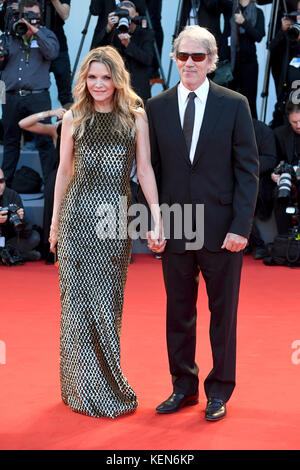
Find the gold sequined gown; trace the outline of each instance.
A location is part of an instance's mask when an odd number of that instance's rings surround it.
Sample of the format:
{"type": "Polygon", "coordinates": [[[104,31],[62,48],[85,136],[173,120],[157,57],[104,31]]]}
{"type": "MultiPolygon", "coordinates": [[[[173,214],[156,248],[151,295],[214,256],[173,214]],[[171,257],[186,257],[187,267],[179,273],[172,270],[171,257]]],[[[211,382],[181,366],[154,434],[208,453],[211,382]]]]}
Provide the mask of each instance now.
{"type": "Polygon", "coordinates": [[[75,160],[74,175],[67,189],[60,211],[58,247],[60,295],[61,299],[60,370],[62,400],[74,411],[94,417],[106,416],[111,418],[133,411],[137,406],[137,398],[122,372],[120,365],[120,333],[124,290],[131,251],[132,241],[123,233],[127,228],[127,218],[120,214],[120,196],[123,210],[125,197],[130,205],[130,174],[135,153],[135,133],[121,135],[113,132],[113,113],[103,113],[97,112],[92,126],[87,125],[83,137],[79,139],[74,135],[75,160]],[[105,231],[110,236],[103,237],[105,231]]]}

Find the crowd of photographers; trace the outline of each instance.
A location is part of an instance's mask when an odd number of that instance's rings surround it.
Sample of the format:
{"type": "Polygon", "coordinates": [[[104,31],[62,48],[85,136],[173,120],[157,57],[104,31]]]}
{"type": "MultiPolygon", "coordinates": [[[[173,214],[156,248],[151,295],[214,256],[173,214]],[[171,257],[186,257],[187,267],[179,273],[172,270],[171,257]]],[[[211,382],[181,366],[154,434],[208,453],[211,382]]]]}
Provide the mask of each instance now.
{"type": "MultiPolygon", "coordinates": [[[[2,107],[3,145],[3,160],[0,172],[0,249],[6,259],[18,261],[39,259],[42,255],[47,258],[47,234],[39,233],[31,227],[25,216],[21,198],[14,189],[14,179],[20,152],[22,132],[27,128],[24,122],[30,121],[28,128],[35,136],[35,146],[39,152],[45,190],[45,203],[44,232],[52,208],[55,174],[59,158],[56,144],[57,128],[51,124],[51,117],[61,115],[73,102],[71,87],[71,70],[67,42],[63,27],[70,14],[71,0],[24,0],[14,1],[0,0],[0,28],[3,34],[0,39],[0,64],[1,78],[6,84],[6,102],[2,107]],[[53,72],[62,109],[52,112],[49,92],[51,71],[53,72]]],[[[220,84],[236,90],[247,96],[253,119],[260,159],[260,184],[255,219],[266,220],[274,213],[279,234],[288,233],[297,222],[297,213],[300,206],[300,103],[297,90],[300,84],[300,2],[294,0],[276,1],[278,10],[269,46],[271,70],[276,88],[277,99],[272,122],[268,125],[258,121],[256,105],[258,69],[256,45],[265,35],[265,18],[259,6],[273,2],[266,0],[186,0],[182,5],[179,29],[194,22],[210,29],[217,39],[219,51],[219,65],[211,79],[220,84]]],[[[160,77],[160,58],[163,42],[163,31],[161,25],[162,0],[91,0],[89,9],[91,14],[98,17],[90,48],[112,45],[120,52],[130,73],[133,87],[145,102],[151,95],[150,79],[160,77]]],[[[266,255],[265,245],[255,221],[247,249],[258,260],[266,255]]]]}

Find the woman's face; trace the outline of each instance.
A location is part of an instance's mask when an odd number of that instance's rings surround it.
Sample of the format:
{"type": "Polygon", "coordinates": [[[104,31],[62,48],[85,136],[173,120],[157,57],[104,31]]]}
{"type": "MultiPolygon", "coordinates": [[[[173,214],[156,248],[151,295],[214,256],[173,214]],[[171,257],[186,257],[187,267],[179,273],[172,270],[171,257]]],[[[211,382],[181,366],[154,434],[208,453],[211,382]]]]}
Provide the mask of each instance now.
{"type": "Polygon", "coordinates": [[[95,102],[102,105],[106,105],[112,103],[115,90],[115,86],[112,80],[111,73],[109,69],[105,64],[97,62],[92,62],[90,66],[89,71],[87,77],[87,87],[91,95],[95,102]]]}

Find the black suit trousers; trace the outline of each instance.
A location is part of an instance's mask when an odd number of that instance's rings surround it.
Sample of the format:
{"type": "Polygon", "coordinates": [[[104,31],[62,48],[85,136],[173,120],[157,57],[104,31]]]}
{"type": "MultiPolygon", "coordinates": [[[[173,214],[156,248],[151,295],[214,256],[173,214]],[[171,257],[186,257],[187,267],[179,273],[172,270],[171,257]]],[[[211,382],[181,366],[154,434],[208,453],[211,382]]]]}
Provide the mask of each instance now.
{"type": "Polygon", "coordinates": [[[211,313],[210,324],[210,338],[213,361],[213,368],[205,380],[204,385],[206,397],[217,397],[228,401],[235,387],[236,353],[236,325],[240,280],[243,256],[242,252],[231,252],[226,250],[221,252],[212,252],[203,248],[197,251],[187,251],[182,254],[173,253],[166,250],[163,256],[163,267],[164,279],[167,296],[167,341],[170,371],[171,372],[174,392],[189,395],[197,393],[198,389],[198,367],[195,361],[196,339],[196,321],[197,313],[196,306],[198,293],[199,271],[204,279],[209,300],[209,308],[211,313]]]}

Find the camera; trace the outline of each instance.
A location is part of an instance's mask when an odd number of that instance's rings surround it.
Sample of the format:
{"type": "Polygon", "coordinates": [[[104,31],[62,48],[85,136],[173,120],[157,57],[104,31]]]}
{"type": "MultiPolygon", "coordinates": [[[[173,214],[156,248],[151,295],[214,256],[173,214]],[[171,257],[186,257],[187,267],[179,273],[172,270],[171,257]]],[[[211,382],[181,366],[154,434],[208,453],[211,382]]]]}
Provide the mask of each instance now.
{"type": "Polygon", "coordinates": [[[131,21],[131,19],[129,15],[129,12],[125,9],[119,9],[115,11],[115,15],[120,18],[119,19],[119,20],[117,28],[120,33],[126,33],[128,32],[131,21]]]}
{"type": "Polygon", "coordinates": [[[281,161],[278,167],[274,169],[274,174],[279,175],[280,175],[280,177],[277,184],[278,184],[278,190],[277,197],[278,199],[289,198],[291,194],[292,183],[295,177],[295,171],[293,166],[283,161],[281,161]]]}
{"type": "Polygon", "coordinates": [[[5,34],[11,34],[17,36],[22,36],[26,34],[28,30],[27,25],[20,20],[23,18],[32,25],[36,26],[41,23],[41,17],[33,12],[31,11],[20,13],[19,5],[20,1],[15,2],[6,2],[5,9],[5,34]],[[18,3],[17,7],[15,8],[12,7],[12,3],[18,3]]]}
{"type": "Polygon", "coordinates": [[[147,21],[146,17],[138,16],[133,17],[135,18],[130,18],[130,16],[128,10],[120,8],[114,12],[117,17],[119,17],[119,21],[118,23],[117,30],[121,33],[128,33],[131,22],[135,24],[139,24],[142,25],[142,29],[147,27],[147,21]]]}
{"type": "Polygon", "coordinates": [[[284,13],[283,17],[287,19],[293,23],[290,27],[287,32],[287,35],[290,40],[297,40],[300,34],[300,24],[298,24],[297,17],[300,16],[300,12],[296,11],[288,13],[284,13]]]}
{"type": "Polygon", "coordinates": [[[16,212],[20,209],[17,205],[13,204],[9,204],[8,206],[1,208],[1,212],[3,211],[7,211],[8,213],[8,222],[12,224],[16,232],[20,232],[24,227],[24,225],[16,212]]]}
{"type": "Polygon", "coordinates": [[[27,22],[34,26],[40,25],[41,21],[41,20],[40,16],[31,11],[29,11],[21,14],[20,19],[12,24],[11,29],[12,33],[13,33],[17,36],[22,36],[26,34],[28,30],[28,28],[26,24],[19,20],[23,18],[27,21],[27,22]]]}

